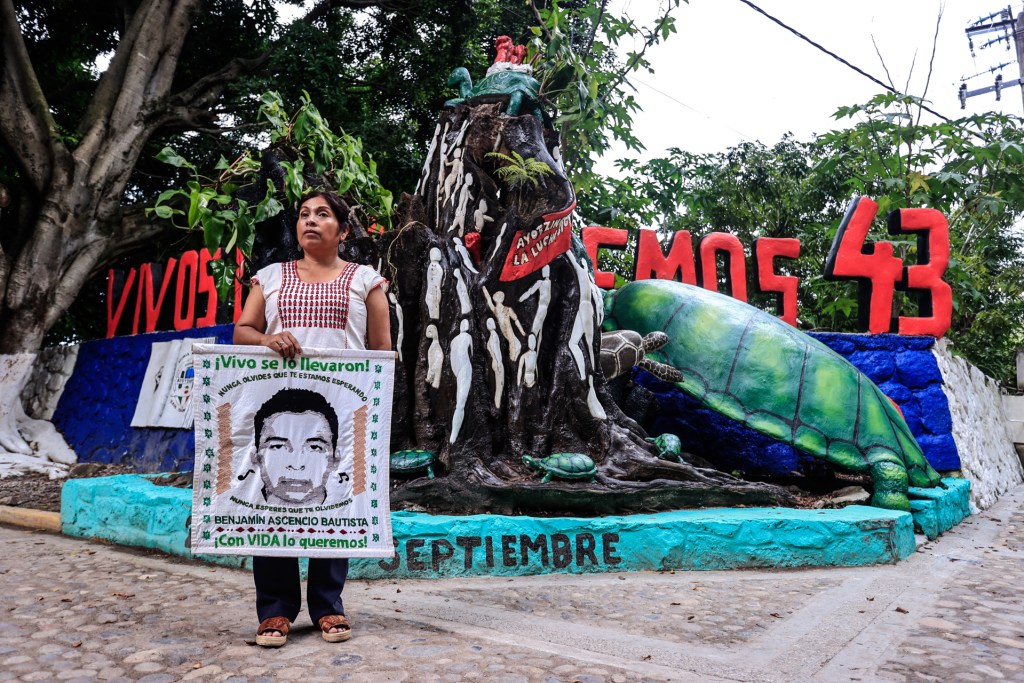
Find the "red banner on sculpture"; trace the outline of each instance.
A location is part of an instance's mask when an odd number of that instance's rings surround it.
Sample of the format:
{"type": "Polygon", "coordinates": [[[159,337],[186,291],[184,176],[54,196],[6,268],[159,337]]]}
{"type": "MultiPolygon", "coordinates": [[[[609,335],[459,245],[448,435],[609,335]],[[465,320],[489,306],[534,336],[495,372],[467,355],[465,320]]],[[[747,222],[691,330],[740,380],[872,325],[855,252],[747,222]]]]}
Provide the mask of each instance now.
{"type": "Polygon", "coordinates": [[[532,230],[521,230],[516,233],[502,269],[500,280],[505,282],[519,279],[542,268],[558,256],[568,251],[571,243],[571,215],[577,205],[574,200],[567,209],[557,212],[544,215],[541,224],[532,230]]]}

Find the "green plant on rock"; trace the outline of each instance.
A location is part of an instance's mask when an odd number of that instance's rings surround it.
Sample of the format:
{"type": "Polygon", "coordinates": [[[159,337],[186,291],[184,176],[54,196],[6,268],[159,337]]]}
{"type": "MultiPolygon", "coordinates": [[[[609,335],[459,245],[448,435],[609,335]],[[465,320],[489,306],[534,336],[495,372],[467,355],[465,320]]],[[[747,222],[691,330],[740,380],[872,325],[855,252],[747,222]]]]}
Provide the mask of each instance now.
{"type": "Polygon", "coordinates": [[[541,180],[545,176],[554,174],[554,170],[546,162],[533,158],[525,158],[513,150],[510,156],[499,152],[490,152],[486,156],[507,164],[497,168],[496,172],[499,178],[508,185],[510,189],[523,188],[529,183],[532,187],[537,188],[541,180]]]}
{"type": "Polygon", "coordinates": [[[261,133],[269,137],[270,147],[279,150],[287,159],[281,161],[283,194],[267,179],[265,191],[255,187],[261,171],[260,152],[247,151],[230,163],[222,156],[214,168],[218,175],[209,177],[170,147],[166,147],[156,156],[160,161],[185,170],[192,176],[184,188],[173,188],[162,192],[147,213],[172,222],[177,227],[188,230],[202,230],[206,247],[213,256],[220,248],[222,257],[209,263],[220,297],[224,299],[235,279],[234,261],[223,257],[237,248],[247,257],[252,254],[256,225],[281,213],[285,202],[294,203],[311,189],[331,187],[368,220],[389,226],[393,195],[380,184],[374,161],[364,154],[360,140],[343,132],[335,134],[305,92],[299,109],[290,117],[280,96],[273,91],[260,96],[259,118],[264,127],[261,133]],[[256,203],[243,199],[243,194],[250,197],[262,195],[256,203]]]}

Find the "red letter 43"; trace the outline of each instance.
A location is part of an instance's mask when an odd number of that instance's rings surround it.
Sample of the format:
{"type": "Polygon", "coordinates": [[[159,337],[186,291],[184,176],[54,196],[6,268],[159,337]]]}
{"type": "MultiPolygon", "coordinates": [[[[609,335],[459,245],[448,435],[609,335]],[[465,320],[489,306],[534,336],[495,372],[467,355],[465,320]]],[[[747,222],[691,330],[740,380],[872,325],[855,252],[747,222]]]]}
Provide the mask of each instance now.
{"type": "Polygon", "coordinates": [[[939,337],[948,329],[951,317],[951,289],[942,279],[949,257],[948,225],[941,213],[931,209],[904,209],[889,213],[889,233],[918,232],[918,264],[906,267],[895,255],[890,242],[867,242],[867,234],[879,206],[868,197],[856,197],[851,203],[840,225],[825,265],[825,278],[831,280],[856,280],[859,284],[858,304],[860,328],[874,334],[897,331],[902,334],[929,334],[939,337]],[[898,329],[892,319],[893,293],[896,288],[919,292],[920,317],[899,317],[898,329]]]}

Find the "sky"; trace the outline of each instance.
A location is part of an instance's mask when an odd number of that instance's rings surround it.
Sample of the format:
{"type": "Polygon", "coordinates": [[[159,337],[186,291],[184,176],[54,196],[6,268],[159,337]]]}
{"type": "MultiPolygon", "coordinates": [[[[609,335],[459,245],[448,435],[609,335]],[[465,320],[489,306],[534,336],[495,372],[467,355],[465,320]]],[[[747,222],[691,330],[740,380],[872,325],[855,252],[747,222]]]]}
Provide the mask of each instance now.
{"type": "MultiPolygon", "coordinates": [[[[863,103],[883,88],[820,51],[737,0],[692,0],[675,11],[678,33],[647,52],[655,74],[639,73],[632,79],[642,111],[634,116],[635,130],[648,151],[638,155],[617,146],[601,162],[605,172],[611,172],[610,160],[623,156],[656,157],[672,146],[696,153],[721,151],[742,141],[755,140],[771,145],[789,130],[800,140],[842,126],[831,117],[839,106],[863,103]]],[[[1005,89],[998,103],[993,93],[970,98],[963,112],[956,94],[962,79],[1009,60],[1012,64],[1002,70],[1005,82],[1019,78],[1015,52],[1003,43],[971,53],[964,29],[982,17],[1009,5],[983,0],[946,0],[939,32],[929,90],[924,93],[940,4],[939,0],[863,0],[853,3],[830,0],[752,0],[760,8],[885,83],[887,70],[899,90],[930,99],[932,108],[951,118],[983,111],[999,111],[1020,115],[1024,112],[1020,87],[1005,89]]],[[[656,0],[616,0],[617,8],[639,21],[652,19],[656,0]]],[[[969,90],[993,84],[994,73],[967,80],[969,90]]],[[[1015,16],[1022,9],[1019,0],[1011,8],[1015,16]]],[[[974,40],[977,46],[995,34],[974,40]]]]}

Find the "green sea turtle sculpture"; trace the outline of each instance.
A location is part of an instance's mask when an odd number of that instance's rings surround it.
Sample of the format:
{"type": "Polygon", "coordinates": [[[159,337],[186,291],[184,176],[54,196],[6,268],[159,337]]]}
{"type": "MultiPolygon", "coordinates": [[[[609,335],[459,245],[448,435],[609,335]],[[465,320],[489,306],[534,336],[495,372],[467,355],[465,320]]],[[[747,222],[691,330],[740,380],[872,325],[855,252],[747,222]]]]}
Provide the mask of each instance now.
{"type": "Polygon", "coordinates": [[[665,433],[656,437],[646,439],[650,442],[658,449],[658,457],[661,459],[679,462],[681,459],[682,446],[681,441],[676,435],[669,433],[665,433]]]}
{"type": "Polygon", "coordinates": [[[508,100],[506,111],[509,116],[518,116],[524,106],[539,119],[545,120],[543,111],[539,104],[539,93],[540,83],[525,71],[515,70],[504,70],[493,72],[474,85],[468,70],[464,67],[457,67],[452,71],[447,83],[450,87],[459,87],[460,97],[446,101],[445,107],[465,103],[470,105],[508,100]]]}
{"type": "Polygon", "coordinates": [[[402,475],[410,475],[425,472],[430,479],[435,477],[433,466],[437,460],[434,453],[420,449],[408,449],[395,452],[390,455],[390,469],[391,473],[402,475]]]}
{"type": "Polygon", "coordinates": [[[541,483],[549,482],[552,477],[569,480],[590,479],[596,474],[597,469],[595,463],[589,456],[579,453],[557,453],[544,458],[538,459],[528,455],[522,457],[523,462],[529,467],[545,473],[541,483]]]}
{"type": "Polygon", "coordinates": [[[850,471],[869,473],[874,485],[873,506],[909,511],[908,486],[929,487],[941,484],[939,474],[929,465],[900,412],[872,381],[836,352],[771,315],[728,296],[681,283],[662,280],[636,281],[606,295],[605,329],[632,329],[641,334],[663,330],[671,340],[654,356],[680,370],[684,380],[678,388],[713,409],[758,431],[850,471]]]}
{"type": "Polygon", "coordinates": [[[664,381],[671,382],[679,382],[683,380],[682,374],[675,368],[647,357],[647,354],[664,346],[670,341],[664,332],[656,331],[643,336],[631,330],[617,330],[603,333],[601,341],[600,363],[606,378],[611,379],[626,373],[634,366],[638,366],[664,381]]]}

